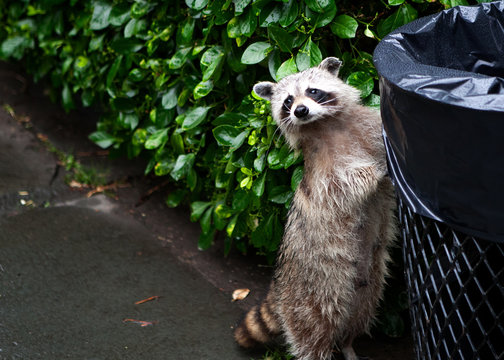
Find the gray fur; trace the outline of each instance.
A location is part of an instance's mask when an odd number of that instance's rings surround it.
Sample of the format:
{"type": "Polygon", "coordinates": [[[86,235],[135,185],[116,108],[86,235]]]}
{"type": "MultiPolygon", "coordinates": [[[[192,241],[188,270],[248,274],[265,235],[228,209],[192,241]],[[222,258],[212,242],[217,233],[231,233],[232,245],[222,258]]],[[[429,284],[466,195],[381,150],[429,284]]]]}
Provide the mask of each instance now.
{"type": "Polygon", "coordinates": [[[252,320],[259,318],[269,338],[279,333],[283,334],[293,354],[300,360],[317,360],[330,359],[334,346],[341,350],[346,360],[357,360],[351,344],[355,337],[368,331],[383,289],[389,257],[387,248],[396,236],[396,222],[393,215],[395,204],[391,182],[386,174],[385,152],[381,136],[381,120],[378,112],[359,104],[359,92],[336,77],[341,63],[337,58],[327,58],[317,67],[286,77],[277,84],[261,83],[253,88],[258,93],[269,87],[273,116],[290,145],[295,148],[302,148],[305,161],[305,172],[290,209],[274,277],[266,301],[269,315],[256,317],[248,316],[249,320],[242,323],[234,335],[241,346],[249,346],[252,342],[264,342],[265,336],[247,337],[248,329],[258,326],[252,320]],[[321,89],[330,96],[318,103],[306,95],[309,88],[321,89]],[[307,106],[310,112],[307,117],[297,118],[293,113],[297,106],[307,106]],[[293,96],[290,111],[286,111],[284,101],[289,96],[293,96]]]}

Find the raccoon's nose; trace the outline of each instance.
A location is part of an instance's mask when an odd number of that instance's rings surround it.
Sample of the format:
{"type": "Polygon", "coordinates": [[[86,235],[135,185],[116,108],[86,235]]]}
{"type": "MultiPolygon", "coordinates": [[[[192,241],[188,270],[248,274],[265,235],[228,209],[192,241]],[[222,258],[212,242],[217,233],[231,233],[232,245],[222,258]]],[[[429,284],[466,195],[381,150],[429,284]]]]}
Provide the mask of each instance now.
{"type": "Polygon", "coordinates": [[[298,105],[294,111],[295,116],[299,118],[302,118],[307,116],[309,112],[309,108],[304,105],[298,105]]]}

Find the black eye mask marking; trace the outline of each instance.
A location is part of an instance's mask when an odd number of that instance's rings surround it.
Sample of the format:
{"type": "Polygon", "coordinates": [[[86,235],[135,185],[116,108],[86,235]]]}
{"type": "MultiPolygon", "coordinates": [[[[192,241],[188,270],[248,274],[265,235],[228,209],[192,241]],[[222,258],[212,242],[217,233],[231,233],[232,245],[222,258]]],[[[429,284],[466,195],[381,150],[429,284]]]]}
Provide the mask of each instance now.
{"type": "Polygon", "coordinates": [[[289,95],[284,101],[282,108],[282,118],[286,118],[289,117],[291,108],[293,101],[293,96],[291,95],[289,95]]]}
{"type": "Polygon", "coordinates": [[[290,111],[292,103],[293,103],[293,96],[289,95],[284,101],[283,106],[289,111],[290,111]]]}
{"type": "Polygon", "coordinates": [[[325,92],[325,91],[319,89],[313,88],[308,88],[305,92],[306,96],[311,98],[312,99],[316,102],[323,105],[328,102],[328,105],[335,105],[336,103],[336,99],[334,95],[335,94],[325,92]]]}
{"type": "Polygon", "coordinates": [[[306,96],[309,97],[318,103],[324,102],[328,97],[328,93],[327,93],[324,91],[314,88],[308,88],[305,93],[306,96]]]}

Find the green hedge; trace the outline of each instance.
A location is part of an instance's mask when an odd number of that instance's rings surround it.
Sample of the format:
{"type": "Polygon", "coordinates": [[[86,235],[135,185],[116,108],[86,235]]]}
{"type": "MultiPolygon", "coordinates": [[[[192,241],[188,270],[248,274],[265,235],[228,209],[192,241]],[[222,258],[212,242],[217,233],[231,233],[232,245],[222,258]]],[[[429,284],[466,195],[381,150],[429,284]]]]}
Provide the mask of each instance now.
{"type": "Polygon", "coordinates": [[[276,129],[265,102],[250,96],[252,85],[260,79],[277,79],[318,64],[328,54],[344,59],[342,75],[348,83],[360,89],[364,103],[374,106],[379,104],[376,86],[377,75],[372,63],[371,52],[379,40],[391,30],[418,17],[450,6],[467,3],[463,0],[443,1],[405,0],[373,1],[346,1],[312,0],[298,1],[244,0],[128,1],[26,0],[7,1],[0,1],[0,58],[11,60],[21,60],[35,79],[48,78],[52,86],[52,95],[68,111],[81,104],[85,106],[99,105],[104,113],[90,137],[99,146],[134,157],[144,154],[149,161],[145,172],[173,178],[179,189],[169,195],[166,201],[169,206],[178,206],[183,200],[191,203],[191,220],[200,222],[202,231],[198,246],[204,249],[211,245],[218,229],[226,232],[226,252],[234,245],[244,253],[250,245],[271,258],[280,242],[284,219],[295,189],[303,174],[302,154],[290,150],[276,129]]]}
{"type": "MultiPolygon", "coordinates": [[[[191,205],[191,221],[199,221],[202,230],[198,246],[203,249],[210,247],[220,230],[224,233],[226,253],[233,247],[243,252],[251,249],[266,256],[272,262],[283,232],[283,224],[293,193],[303,175],[302,154],[290,150],[274,125],[267,104],[251,95],[252,84],[260,80],[275,80],[317,64],[326,56],[337,56],[345,61],[340,73],[347,82],[360,90],[364,104],[378,106],[377,74],[372,64],[372,52],[379,40],[392,30],[418,17],[430,14],[451,6],[468,4],[465,0],[391,0],[386,1],[276,0],[188,0],[184,1],[120,0],[0,0],[0,59],[21,62],[36,81],[45,78],[51,86],[51,96],[68,111],[78,106],[97,106],[103,114],[90,138],[102,148],[110,148],[113,155],[144,156],[148,164],[145,172],[172,178],[178,189],[166,198],[167,206],[176,206],[184,202],[191,205]]],[[[392,336],[400,335],[405,327],[399,313],[407,307],[403,290],[392,280],[381,310],[381,331],[392,336]]]]}
{"type": "Polygon", "coordinates": [[[457,4],[467,4],[466,0],[397,0],[379,1],[283,0],[188,0],[184,1],[118,0],[79,1],[75,0],[0,0],[0,58],[23,63],[36,81],[43,78],[50,79],[52,95],[68,111],[79,105],[101,107],[103,114],[90,138],[101,147],[131,157],[146,156],[148,163],[145,173],[171,177],[179,188],[166,198],[167,206],[176,206],[185,201],[191,204],[191,221],[199,221],[202,231],[199,241],[199,248],[209,248],[219,230],[225,232],[226,252],[233,246],[243,252],[252,248],[272,259],[281,239],[286,212],[303,172],[301,153],[291,151],[276,129],[266,103],[251,96],[251,87],[260,79],[274,80],[318,64],[326,55],[337,56],[345,61],[340,75],[349,83],[360,89],[364,104],[378,106],[377,75],[372,63],[372,51],[379,40],[391,30],[416,18],[457,4]]]}

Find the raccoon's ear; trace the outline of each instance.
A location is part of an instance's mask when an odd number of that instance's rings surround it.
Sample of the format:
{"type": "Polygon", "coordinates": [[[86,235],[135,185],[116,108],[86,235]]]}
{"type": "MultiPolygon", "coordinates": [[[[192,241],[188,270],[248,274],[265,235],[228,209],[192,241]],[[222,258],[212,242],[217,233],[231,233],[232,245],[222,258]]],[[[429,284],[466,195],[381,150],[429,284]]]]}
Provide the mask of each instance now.
{"type": "Polygon", "coordinates": [[[319,68],[320,68],[327,71],[331,73],[332,75],[337,76],[341,65],[342,65],[342,61],[335,57],[329,57],[327,58],[326,58],[320,63],[319,68]]]}
{"type": "Polygon", "coordinates": [[[270,101],[272,97],[274,88],[276,84],[275,84],[271,82],[268,82],[264,81],[266,82],[261,82],[254,85],[253,89],[256,94],[260,97],[266,100],[270,101]]]}

